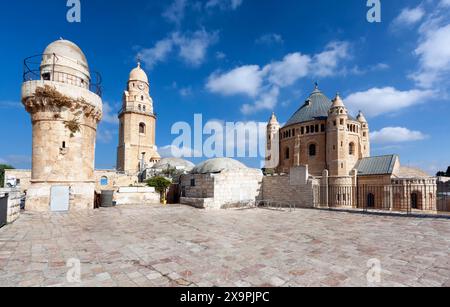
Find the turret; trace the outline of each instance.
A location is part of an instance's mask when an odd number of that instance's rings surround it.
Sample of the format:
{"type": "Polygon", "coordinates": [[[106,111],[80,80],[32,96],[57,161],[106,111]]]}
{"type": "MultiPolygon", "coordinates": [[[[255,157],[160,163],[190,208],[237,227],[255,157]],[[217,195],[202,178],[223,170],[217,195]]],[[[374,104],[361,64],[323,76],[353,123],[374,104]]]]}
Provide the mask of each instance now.
{"type": "Polygon", "coordinates": [[[280,142],[279,138],[279,134],[281,127],[276,116],[274,112],[271,117],[267,126],[267,130],[266,153],[266,162],[265,169],[276,169],[279,165],[279,142],[280,142]]]}
{"type": "Polygon", "coordinates": [[[361,124],[361,136],[360,134],[361,140],[361,152],[362,158],[365,158],[370,157],[370,132],[369,125],[362,111],[360,111],[357,117],[358,122],[361,124]]]}
{"type": "Polygon", "coordinates": [[[330,176],[345,176],[349,175],[348,154],[349,154],[348,149],[349,145],[347,141],[347,130],[348,112],[339,94],[332,100],[332,105],[329,111],[327,126],[328,124],[327,135],[327,163],[330,176]]]}

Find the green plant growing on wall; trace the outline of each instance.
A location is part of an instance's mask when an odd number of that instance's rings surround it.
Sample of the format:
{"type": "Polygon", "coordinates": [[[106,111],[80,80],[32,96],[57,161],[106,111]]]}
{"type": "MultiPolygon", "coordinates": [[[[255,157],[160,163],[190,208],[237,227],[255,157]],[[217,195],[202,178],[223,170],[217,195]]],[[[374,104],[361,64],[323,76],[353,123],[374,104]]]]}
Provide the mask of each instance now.
{"type": "Polygon", "coordinates": [[[65,127],[71,132],[70,137],[72,138],[74,137],[76,133],[80,132],[81,128],[80,129],[80,125],[77,119],[73,119],[73,120],[65,122],[65,127]]]}
{"type": "Polygon", "coordinates": [[[160,176],[157,176],[152,178],[147,181],[147,185],[154,188],[159,193],[160,193],[161,198],[161,202],[165,203],[166,201],[166,194],[168,189],[172,183],[171,181],[165,178],[160,176]]]}
{"type": "Polygon", "coordinates": [[[14,169],[14,167],[10,165],[2,164],[0,164],[0,187],[4,187],[5,181],[5,170],[10,169],[14,169]]]}

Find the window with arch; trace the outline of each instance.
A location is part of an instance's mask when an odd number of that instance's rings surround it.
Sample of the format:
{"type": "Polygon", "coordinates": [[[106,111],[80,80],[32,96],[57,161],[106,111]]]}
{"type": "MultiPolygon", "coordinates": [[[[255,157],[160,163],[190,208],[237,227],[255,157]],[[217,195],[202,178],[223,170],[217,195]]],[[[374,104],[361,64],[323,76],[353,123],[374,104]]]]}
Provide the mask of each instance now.
{"type": "Polygon", "coordinates": [[[146,106],[144,104],[143,109],[143,111],[146,112],[146,106]]]}
{"type": "Polygon", "coordinates": [[[373,193],[369,193],[367,196],[367,207],[370,208],[375,208],[375,195],[373,193]]]}
{"type": "Polygon", "coordinates": [[[108,184],[108,178],[106,176],[102,176],[104,177],[101,177],[100,184],[102,186],[107,186],[108,184]]]}
{"type": "Polygon", "coordinates": [[[144,96],[142,94],[141,99],[141,101],[144,101],[144,96]]]}
{"type": "Polygon", "coordinates": [[[142,110],[142,106],[140,105],[138,105],[138,110],[141,111],[142,110]]]}
{"type": "Polygon", "coordinates": [[[354,154],[355,156],[355,145],[353,142],[349,144],[349,155],[353,156],[354,154]]]}
{"type": "Polygon", "coordinates": [[[290,148],[286,148],[285,151],[285,160],[289,160],[290,158],[290,148]]]}
{"type": "Polygon", "coordinates": [[[146,132],[146,125],[144,123],[140,123],[139,126],[139,130],[140,134],[145,134],[146,132]]]}
{"type": "Polygon", "coordinates": [[[309,147],[309,156],[311,157],[315,157],[317,154],[317,148],[316,144],[310,144],[309,147]]]}

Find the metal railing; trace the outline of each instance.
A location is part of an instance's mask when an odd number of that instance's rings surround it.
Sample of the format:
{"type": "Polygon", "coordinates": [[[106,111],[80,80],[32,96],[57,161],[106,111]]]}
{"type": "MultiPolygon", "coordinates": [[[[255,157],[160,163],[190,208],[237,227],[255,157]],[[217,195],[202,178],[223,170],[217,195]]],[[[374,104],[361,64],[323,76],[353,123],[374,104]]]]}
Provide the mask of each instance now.
{"type": "Polygon", "coordinates": [[[360,185],[356,186],[348,185],[339,185],[317,186],[314,192],[315,198],[314,202],[316,207],[329,208],[348,208],[357,209],[365,211],[381,211],[398,212],[410,214],[424,212],[450,212],[450,186],[443,184],[434,185],[432,184],[409,184],[371,185],[360,185]]]}
{"type": "Polygon", "coordinates": [[[101,75],[95,71],[90,71],[90,80],[88,82],[76,75],[68,73],[60,69],[61,65],[57,61],[62,58],[67,61],[70,61],[78,65],[84,65],[72,59],[62,56],[54,54],[40,54],[24,59],[23,78],[23,82],[43,80],[65,83],[77,86],[87,89],[96,94],[102,97],[102,89],[101,85],[102,81],[101,75]],[[50,57],[54,60],[50,59],[53,64],[50,69],[42,73],[41,69],[42,59],[45,57],[50,57]]]}

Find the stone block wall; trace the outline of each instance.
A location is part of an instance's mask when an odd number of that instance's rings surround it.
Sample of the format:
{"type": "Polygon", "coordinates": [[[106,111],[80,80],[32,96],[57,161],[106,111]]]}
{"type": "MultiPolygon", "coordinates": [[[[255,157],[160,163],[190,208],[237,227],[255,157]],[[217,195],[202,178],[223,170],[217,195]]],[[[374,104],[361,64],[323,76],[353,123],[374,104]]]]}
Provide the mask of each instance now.
{"type": "Polygon", "coordinates": [[[263,180],[262,189],[262,200],[269,200],[275,202],[287,203],[300,208],[313,208],[315,203],[314,187],[319,185],[318,181],[314,179],[309,179],[305,185],[300,184],[296,185],[292,183],[289,175],[276,175],[272,176],[265,176],[263,180]]]}
{"type": "Polygon", "coordinates": [[[116,203],[116,205],[128,205],[132,204],[147,205],[151,205],[160,204],[160,194],[156,192],[154,188],[147,188],[132,187],[128,188],[121,188],[116,192],[114,194],[113,199],[116,203]]]}
{"type": "Polygon", "coordinates": [[[19,189],[0,189],[0,197],[2,197],[7,194],[8,196],[7,220],[7,224],[12,223],[18,219],[20,215],[20,206],[22,194],[19,189]]]}

